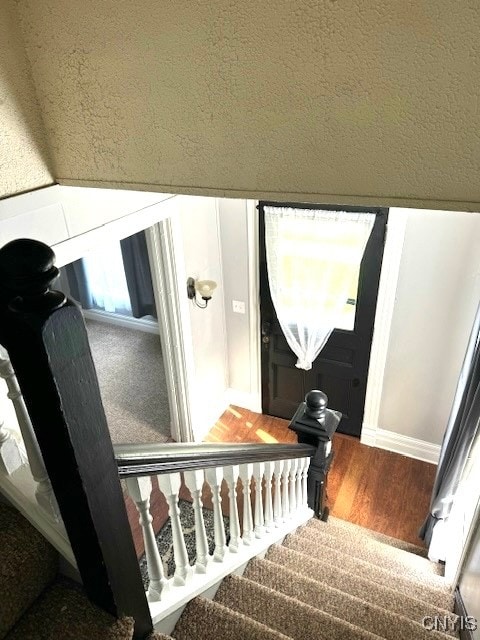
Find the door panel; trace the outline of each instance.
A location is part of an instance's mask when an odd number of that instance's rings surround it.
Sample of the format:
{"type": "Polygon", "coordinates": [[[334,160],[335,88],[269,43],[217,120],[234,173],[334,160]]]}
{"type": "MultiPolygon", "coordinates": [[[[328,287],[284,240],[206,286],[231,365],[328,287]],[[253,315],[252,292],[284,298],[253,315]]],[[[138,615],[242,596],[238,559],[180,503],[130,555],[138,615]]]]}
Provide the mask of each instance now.
{"type": "Polygon", "coordinates": [[[267,414],[290,419],[308,390],[316,388],[326,392],[329,399],[329,407],[341,411],[343,415],[338,431],[352,435],[360,436],[363,415],[370,353],[388,210],[384,209],[364,209],[352,207],[335,207],[320,205],[309,205],[261,202],[259,206],[260,216],[260,287],[262,330],[262,411],[267,414]],[[361,262],[353,331],[335,329],[309,372],[295,368],[297,358],[290,348],[283,334],[274,309],[269,289],[266,263],[264,209],[266,205],[275,206],[375,213],[376,219],[361,262]]]}

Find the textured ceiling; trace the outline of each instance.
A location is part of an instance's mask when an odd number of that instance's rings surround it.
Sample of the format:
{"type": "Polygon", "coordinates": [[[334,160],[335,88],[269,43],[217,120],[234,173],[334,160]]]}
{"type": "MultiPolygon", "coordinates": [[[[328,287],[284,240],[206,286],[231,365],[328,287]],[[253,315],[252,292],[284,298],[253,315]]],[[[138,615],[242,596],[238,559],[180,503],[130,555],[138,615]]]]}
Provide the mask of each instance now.
{"type": "Polygon", "coordinates": [[[19,0],[25,39],[55,163],[56,178],[67,183],[122,185],[166,191],[350,202],[399,203],[430,206],[440,202],[447,208],[477,208],[480,201],[480,13],[477,0],[403,0],[399,3],[376,0],[187,0],[163,3],[156,0],[19,0]]]}
{"type": "Polygon", "coordinates": [[[24,50],[16,13],[15,0],[1,0],[0,5],[0,198],[48,185],[53,183],[47,151],[47,142],[40,111],[36,98],[27,58],[24,50]]]}

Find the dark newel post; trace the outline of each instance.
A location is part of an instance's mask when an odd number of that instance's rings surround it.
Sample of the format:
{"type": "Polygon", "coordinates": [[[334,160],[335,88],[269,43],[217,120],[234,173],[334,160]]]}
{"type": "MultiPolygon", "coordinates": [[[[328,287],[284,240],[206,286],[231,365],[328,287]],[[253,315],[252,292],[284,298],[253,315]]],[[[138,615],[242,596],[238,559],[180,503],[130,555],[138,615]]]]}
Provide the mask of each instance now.
{"type": "Polygon", "coordinates": [[[331,442],[334,433],[343,415],[339,412],[327,408],[328,397],[322,392],[315,389],[306,394],[305,400],[298,408],[289,426],[297,435],[299,443],[315,446],[317,450],[315,455],[311,460],[307,478],[308,505],[314,512],[316,517],[326,520],[328,516],[328,509],[325,505],[325,495],[326,479],[333,457],[331,442]]]}
{"type": "Polygon", "coordinates": [[[126,513],[123,495],[82,314],[78,307],[61,293],[49,289],[59,273],[54,264],[54,254],[48,246],[34,240],[16,240],[0,248],[0,343],[7,349],[21,388],[86,591],[91,601],[115,616],[132,616],[135,620],[135,638],[144,638],[153,628],[126,513]]]}

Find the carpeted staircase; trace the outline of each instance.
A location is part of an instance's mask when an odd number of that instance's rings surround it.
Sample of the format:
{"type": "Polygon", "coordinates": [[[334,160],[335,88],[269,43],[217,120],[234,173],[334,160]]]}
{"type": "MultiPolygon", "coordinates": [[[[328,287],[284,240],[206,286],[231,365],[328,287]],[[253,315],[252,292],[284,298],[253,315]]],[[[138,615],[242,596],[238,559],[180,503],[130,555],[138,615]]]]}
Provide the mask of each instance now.
{"type": "MultiPolygon", "coordinates": [[[[228,637],[249,640],[313,639],[343,640],[383,638],[389,640],[450,640],[455,635],[426,630],[421,621],[426,616],[449,616],[453,621],[453,594],[442,576],[441,567],[427,560],[422,549],[331,517],[328,523],[312,520],[284,540],[283,544],[272,546],[264,558],[251,560],[243,575],[231,575],[223,581],[213,601],[198,596],[188,604],[172,633],[175,640],[223,640],[228,637]]],[[[117,621],[90,604],[78,586],[57,576],[57,555],[38,533],[16,512],[0,503],[0,638],[14,640],[131,640],[133,623],[129,618],[117,621]]],[[[159,640],[166,637],[155,633],[152,640],[159,640]]]]}

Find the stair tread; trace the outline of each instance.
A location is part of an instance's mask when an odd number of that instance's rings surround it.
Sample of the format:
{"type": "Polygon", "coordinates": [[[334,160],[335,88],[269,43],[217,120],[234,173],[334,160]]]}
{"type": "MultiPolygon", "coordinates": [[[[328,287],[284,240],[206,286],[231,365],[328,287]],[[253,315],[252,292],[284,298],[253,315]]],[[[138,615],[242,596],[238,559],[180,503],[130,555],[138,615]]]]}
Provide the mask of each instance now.
{"type": "Polygon", "coordinates": [[[318,558],[313,561],[295,550],[279,545],[274,545],[266,556],[264,561],[273,563],[296,573],[300,576],[318,582],[323,583],[374,603],[381,601],[384,607],[401,615],[417,620],[421,618],[425,609],[441,616],[449,614],[449,610],[412,594],[410,585],[403,591],[393,586],[389,575],[389,584],[383,584],[370,579],[365,575],[359,575],[351,571],[347,571],[339,566],[318,558]]]}
{"type": "Polygon", "coordinates": [[[4,636],[16,623],[47,586],[54,580],[58,570],[58,556],[55,550],[31,524],[17,511],[0,502],[0,592],[2,596],[0,600],[0,637],[4,636]]]}
{"type": "Polygon", "coordinates": [[[329,516],[328,521],[324,521],[313,518],[306,525],[319,529],[349,531],[371,538],[388,545],[392,546],[421,557],[427,558],[428,552],[426,548],[401,540],[362,526],[355,523],[331,516],[329,516]]]}
{"type": "Polygon", "coordinates": [[[215,601],[208,600],[198,596],[188,604],[173,632],[174,640],[223,640],[227,638],[240,638],[244,640],[294,640],[286,635],[267,626],[215,601]]]}
{"type": "Polygon", "coordinates": [[[133,618],[123,618],[118,620],[91,604],[79,586],[69,581],[61,579],[57,581],[42,594],[10,632],[6,635],[5,640],[40,640],[71,640],[131,640],[133,633],[133,618]],[[41,628],[41,636],[38,635],[41,628]]]}
{"type": "Polygon", "coordinates": [[[445,578],[438,573],[443,570],[437,565],[428,560],[401,550],[367,538],[361,538],[361,544],[359,538],[345,538],[308,527],[303,527],[298,529],[296,533],[289,535],[286,540],[290,541],[291,538],[296,538],[311,545],[315,545],[317,554],[321,549],[329,553],[333,550],[338,551],[367,562],[371,565],[376,565],[393,572],[402,574],[420,582],[430,582],[436,586],[446,585],[445,578]]]}
{"type": "Polygon", "coordinates": [[[270,589],[248,579],[235,575],[230,575],[222,583],[215,597],[215,601],[258,621],[270,628],[285,633],[292,638],[300,640],[374,640],[380,637],[348,622],[300,602],[296,599],[270,589]]]}
{"type": "Polygon", "coordinates": [[[243,577],[272,590],[283,594],[371,632],[387,640],[397,640],[400,627],[404,637],[437,640],[445,638],[445,634],[428,631],[421,625],[425,616],[433,616],[439,613],[423,602],[423,607],[417,610],[417,618],[412,618],[406,615],[404,598],[396,593],[397,611],[386,608],[381,598],[371,599],[372,594],[368,592],[357,595],[353,595],[326,583],[322,583],[306,577],[275,563],[255,558],[248,565],[243,577]]]}
{"type": "Polygon", "coordinates": [[[288,566],[298,572],[314,577],[325,572],[327,567],[358,575],[362,577],[367,576],[369,581],[392,588],[406,596],[412,597],[426,602],[440,609],[453,610],[453,594],[445,585],[433,587],[426,581],[422,583],[417,582],[398,574],[335,550],[330,550],[323,557],[319,555],[319,547],[314,543],[310,544],[304,540],[291,536],[281,545],[275,545],[271,546],[265,557],[269,560],[288,566]]]}

